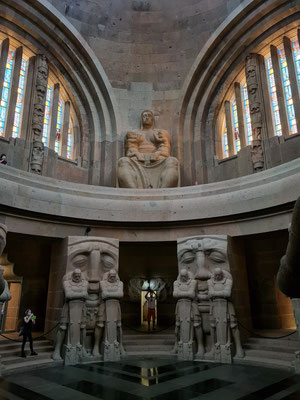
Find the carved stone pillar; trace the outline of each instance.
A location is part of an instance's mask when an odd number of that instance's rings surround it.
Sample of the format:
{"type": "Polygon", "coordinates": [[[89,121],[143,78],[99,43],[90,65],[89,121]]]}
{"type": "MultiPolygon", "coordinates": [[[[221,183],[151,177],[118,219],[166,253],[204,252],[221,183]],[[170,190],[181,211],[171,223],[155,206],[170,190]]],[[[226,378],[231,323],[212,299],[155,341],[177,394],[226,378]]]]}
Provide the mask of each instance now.
{"type": "Polygon", "coordinates": [[[63,243],[53,249],[53,256],[50,271],[48,299],[47,304],[46,329],[51,329],[56,323],[61,322],[57,333],[55,350],[53,356],[53,360],[58,360],[65,359],[65,361],[74,364],[84,361],[95,361],[101,359],[101,350],[105,337],[105,317],[106,313],[105,306],[100,288],[100,281],[102,281],[106,273],[113,269],[118,272],[119,243],[118,240],[98,237],[76,236],[71,236],[64,239],[63,243]],[[72,324],[66,311],[69,307],[63,288],[70,279],[75,270],[80,270],[83,280],[88,281],[87,296],[84,307],[85,313],[84,321],[81,332],[82,336],[80,346],[68,346],[69,334],[69,328],[72,324]],[[97,345],[95,349],[95,342],[97,345]]]}
{"type": "Polygon", "coordinates": [[[44,155],[44,144],[42,141],[43,126],[44,122],[45,105],[48,77],[48,62],[45,55],[37,55],[35,62],[35,72],[33,81],[32,104],[31,123],[29,124],[30,134],[30,140],[32,140],[32,145],[30,159],[29,171],[34,173],[41,174],[44,155]]]}
{"type": "Polygon", "coordinates": [[[260,171],[264,169],[264,153],[261,139],[269,137],[268,133],[264,100],[262,89],[262,82],[259,55],[251,53],[246,58],[246,75],[248,95],[252,129],[253,133],[253,140],[251,146],[251,153],[254,172],[260,171]]]}

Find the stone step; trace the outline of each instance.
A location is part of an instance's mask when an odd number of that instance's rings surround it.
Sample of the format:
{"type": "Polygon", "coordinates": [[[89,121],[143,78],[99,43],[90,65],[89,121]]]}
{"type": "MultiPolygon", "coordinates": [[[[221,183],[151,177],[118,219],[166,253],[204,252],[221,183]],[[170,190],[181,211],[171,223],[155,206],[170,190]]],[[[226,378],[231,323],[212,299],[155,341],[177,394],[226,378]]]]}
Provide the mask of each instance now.
{"type": "Polygon", "coordinates": [[[248,356],[248,351],[246,355],[244,358],[233,358],[233,362],[236,364],[241,364],[257,366],[268,367],[284,369],[293,369],[292,362],[287,360],[283,360],[278,358],[277,359],[273,358],[271,359],[260,357],[249,355],[248,356]]]}
{"type": "MultiPolygon", "coordinates": [[[[0,344],[0,353],[3,348],[7,349],[8,348],[13,348],[20,347],[21,343],[22,345],[22,340],[21,340],[17,342],[13,342],[8,340],[2,341],[1,339],[0,344]]],[[[49,340],[36,340],[38,341],[33,341],[35,347],[36,346],[42,346],[46,344],[48,345],[52,345],[52,342],[49,340]]]]}
{"type": "Polygon", "coordinates": [[[274,360],[279,359],[282,361],[287,361],[291,362],[294,358],[294,353],[287,353],[289,352],[283,353],[282,352],[278,353],[277,351],[257,350],[251,349],[247,349],[246,352],[246,356],[253,357],[265,360],[274,360]]]}
{"type": "MultiPolygon", "coordinates": [[[[143,356],[146,357],[158,356],[162,358],[177,358],[177,355],[171,354],[170,355],[170,351],[154,350],[148,350],[148,351],[143,353],[143,356]]],[[[130,350],[132,351],[126,351],[125,359],[126,358],[140,356],[141,356],[141,352],[140,351],[136,351],[130,350]]]]}
{"type": "Polygon", "coordinates": [[[143,344],[129,345],[124,344],[125,351],[133,351],[140,352],[140,354],[142,354],[146,351],[162,351],[166,352],[171,351],[174,345],[163,345],[165,346],[159,345],[147,345],[143,344]]]}
{"type": "MultiPolygon", "coordinates": [[[[17,348],[9,349],[3,349],[0,351],[0,355],[3,361],[7,356],[11,356],[16,355],[14,356],[19,356],[21,352],[21,348],[20,344],[17,348]]],[[[34,350],[38,353],[43,353],[47,352],[48,353],[52,353],[53,351],[53,346],[48,344],[38,346],[34,344],[34,350]]],[[[28,345],[26,345],[25,350],[26,351],[28,352],[28,345]]]]}
{"type": "Polygon", "coordinates": [[[280,353],[285,353],[294,354],[297,348],[293,347],[280,347],[274,343],[272,347],[272,345],[265,346],[267,345],[252,343],[246,343],[242,346],[245,350],[249,349],[254,350],[262,350],[280,353]]]}
{"type": "Polygon", "coordinates": [[[287,348],[291,348],[295,350],[299,349],[300,351],[300,344],[299,340],[294,340],[288,339],[290,340],[284,339],[274,339],[254,338],[248,338],[247,343],[252,344],[257,344],[265,346],[272,346],[270,347],[277,346],[287,348]]]}
{"type": "Polygon", "coordinates": [[[18,359],[21,361],[11,364],[5,365],[5,369],[2,371],[3,375],[9,375],[9,374],[22,372],[30,370],[43,368],[50,367],[56,367],[57,365],[61,365],[64,363],[62,362],[55,362],[51,359],[49,353],[47,358],[39,359],[38,362],[32,356],[31,358],[27,357],[26,359],[18,359]]]}
{"type": "Polygon", "coordinates": [[[142,344],[149,345],[169,345],[174,344],[174,338],[168,339],[155,339],[145,338],[142,340],[134,340],[126,338],[124,339],[123,337],[123,343],[129,345],[139,344],[144,345],[142,344]]]}
{"type": "Polygon", "coordinates": [[[160,340],[165,339],[170,340],[174,340],[175,335],[173,334],[164,334],[166,335],[158,334],[136,334],[138,335],[133,334],[131,335],[123,334],[123,340],[142,340],[146,339],[153,340],[160,340]]]}
{"type": "Polygon", "coordinates": [[[25,351],[27,357],[25,358],[20,357],[20,353],[17,355],[13,355],[1,358],[1,362],[5,365],[10,365],[18,363],[21,363],[21,361],[25,361],[30,360],[31,362],[31,359],[37,363],[38,365],[39,363],[39,362],[45,359],[51,359],[51,352],[42,352],[35,356],[31,356],[29,351],[25,351]]]}

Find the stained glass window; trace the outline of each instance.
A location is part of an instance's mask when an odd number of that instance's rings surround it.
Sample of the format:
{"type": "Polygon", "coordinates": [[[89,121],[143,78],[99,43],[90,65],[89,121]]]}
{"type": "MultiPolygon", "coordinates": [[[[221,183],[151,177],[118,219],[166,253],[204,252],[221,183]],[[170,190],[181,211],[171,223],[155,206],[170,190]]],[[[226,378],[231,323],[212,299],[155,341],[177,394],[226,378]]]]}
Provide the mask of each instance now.
{"type": "Polygon", "coordinates": [[[242,84],[242,94],[244,109],[245,118],[246,128],[247,140],[247,144],[250,145],[252,140],[253,140],[252,132],[251,119],[250,114],[249,101],[247,87],[247,83],[243,83],[245,84],[242,84]]]}
{"type": "Polygon", "coordinates": [[[57,119],[56,128],[56,135],[55,146],[55,150],[58,154],[60,150],[61,137],[62,133],[62,122],[63,108],[63,104],[61,100],[59,100],[58,105],[57,119]]]}
{"type": "Polygon", "coordinates": [[[292,41],[292,46],[295,62],[297,75],[299,84],[300,84],[300,48],[299,43],[298,41],[294,41],[293,43],[292,41]]]}
{"type": "Polygon", "coordinates": [[[0,106],[0,136],[4,136],[5,126],[8,102],[11,83],[12,77],[13,59],[15,54],[13,50],[9,50],[8,55],[5,72],[3,85],[2,96],[0,106]]]}
{"type": "Polygon", "coordinates": [[[47,145],[47,144],[49,133],[50,120],[51,110],[52,95],[53,91],[53,87],[49,84],[47,86],[46,98],[45,105],[44,126],[43,124],[43,135],[42,140],[45,145],[46,147],[47,145]]]}
{"type": "Polygon", "coordinates": [[[17,100],[16,104],[14,120],[13,127],[12,137],[19,137],[20,131],[21,120],[23,103],[24,89],[25,87],[26,73],[28,62],[24,59],[22,59],[19,81],[18,90],[17,100]]]}
{"type": "Polygon", "coordinates": [[[231,104],[232,106],[233,123],[234,127],[235,143],[236,147],[236,151],[237,153],[240,149],[240,144],[239,131],[238,120],[237,109],[236,100],[234,99],[231,104]]]}
{"type": "Polygon", "coordinates": [[[67,148],[67,158],[69,158],[70,159],[72,155],[73,137],[73,134],[72,133],[68,133],[67,148]]]}
{"type": "Polygon", "coordinates": [[[224,157],[228,157],[229,155],[228,145],[228,141],[226,125],[227,124],[223,124],[226,126],[224,127],[223,140],[224,156],[224,157]]]}
{"type": "MultiPolygon", "coordinates": [[[[294,108],[289,77],[288,68],[284,49],[282,48],[277,50],[279,51],[278,52],[280,57],[280,62],[283,82],[284,88],[284,92],[286,101],[287,111],[290,129],[291,134],[297,133],[297,128],[294,108]]],[[[288,134],[288,132],[285,133],[288,134]]]]}
{"type": "Polygon", "coordinates": [[[268,80],[269,84],[271,101],[272,107],[273,117],[275,129],[275,135],[280,136],[282,135],[282,130],[279,112],[277,94],[274,76],[274,71],[273,69],[271,57],[266,59],[267,70],[268,74],[268,80]]]}

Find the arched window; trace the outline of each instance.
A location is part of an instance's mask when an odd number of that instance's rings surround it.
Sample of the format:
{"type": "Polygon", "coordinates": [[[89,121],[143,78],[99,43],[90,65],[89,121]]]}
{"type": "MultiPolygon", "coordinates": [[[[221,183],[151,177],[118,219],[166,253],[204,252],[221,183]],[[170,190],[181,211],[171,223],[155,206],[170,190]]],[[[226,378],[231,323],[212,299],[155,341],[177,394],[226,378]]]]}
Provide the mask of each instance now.
{"type": "MultiPolygon", "coordinates": [[[[293,29],[284,37],[278,38],[275,46],[271,44],[261,50],[259,56],[264,62],[265,66],[261,67],[262,75],[262,81],[265,81],[265,87],[268,95],[264,94],[264,98],[267,99],[267,106],[270,110],[271,122],[268,128],[268,135],[273,136],[290,135],[300,133],[297,125],[297,119],[296,107],[299,111],[300,62],[299,33],[297,38],[297,30],[293,29]],[[297,107],[294,106],[297,101],[297,107]]],[[[238,75],[239,79],[229,88],[225,96],[224,105],[221,110],[218,118],[223,118],[225,122],[221,131],[223,147],[222,154],[218,154],[219,158],[225,158],[235,154],[244,146],[250,145],[253,138],[249,101],[245,71],[243,70],[238,75]]],[[[222,123],[217,126],[221,127],[222,123]]]]}
{"type": "MultiPolygon", "coordinates": [[[[0,62],[0,137],[10,138],[11,137],[18,138],[27,136],[26,132],[22,134],[23,124],[24,104],[30,100],[26,96],[26,92],[31,90],[30,86],[29,67],[31,57],[36,56],[33,52],[25,46],[0,31],[1,51],[0,62]]],[[[74,142],[73,134],[74,130],[73,126],[76,119],[72,104],[62,80],[57,77],[50,65],[49,72],[47,90],[46,95],[44,121],[42,136],[42,140],[45,146],[52,148],[59,155],[67,158],[72,159],[74,154],[73,150],[74,142]],[[54,135],[55,139],[50,141],[50,135],[54,135]]]]}

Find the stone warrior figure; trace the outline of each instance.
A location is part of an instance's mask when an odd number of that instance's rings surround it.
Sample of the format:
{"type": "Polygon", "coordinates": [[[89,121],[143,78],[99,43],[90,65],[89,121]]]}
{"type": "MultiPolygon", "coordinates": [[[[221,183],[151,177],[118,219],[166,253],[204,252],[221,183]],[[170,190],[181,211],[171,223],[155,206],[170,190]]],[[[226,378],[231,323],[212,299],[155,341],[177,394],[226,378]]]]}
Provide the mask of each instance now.
{"type": "Polygon", "coordinates": [[[154,129],[154,116],[152,111],[147,110],[142,112],[141,119],[141,129],[127,132],[125,139],[125,156],[119,160],[117,170],[118,186],[122,188],[160,188],[177,187],[179,179],[178,168],[178,160],[170,155],[171,142],[169,133],[166,130],[154,129]]]}
{"type": "Polygon", "coordinates": [[[174,284],[174,289],[173,296],[178,299],[176,307],[175,345],[172,353],[178,353],[178,358],[186,360],[193,360],[193,352],[194,330],[195,328],[198,351],[197,356],[203,357],[204,352],[203,341],[203,335],[201,327],[201,319],[197,304],[195,301],[197,292],[197,281],[193,279],[193,277],[191,273],[185,269],[181,269],[178,277],[174,284]]]}
{"type": "MultiPolygon", "coordinates": [[[[120,356],[124,354],[124,351],[122,341],[121,312],[119,299],[123,297],[123,284],[120,280],[116,270],[113,267],[111,270],[104,274],[103,279],[100,283],[102,298],[105,302],[105,320],[104,361],[116,361],[120,360],[120,356]]],[[[99,324],[101,328],[101,323],[102,313],[99,306],[99,315],[100,313],[99,324]]]]}
{"type": "Polygon", "coordinates": [[[206,354],[207,358],[213,357],[217,361],[230,363],[232,362],[231,353],[231,337],[230,333],[232,332],[236,348],[236,356],[242,359],[245,355],[241,345],[240,336],[234,309],[233,305],[229,300],[231,295],[232,283],[232,276],[228,271],[224,272],[221,268],[215,268],[212,277],[208,281],[208,293],[211,303],[210,315],[211,331],[212,344],[211,351],[206,354]]]}
{"type": "Polygon", "coordinates": [[[65,297],[65,303],[62,310],[60,325],[57,335],[55,349],[52,358],[55,360],[61,360],[61,348],[67,332],[65,362],[66,365],[75,365],[84,354],[85,323],[86,313],[86,309],[85,302],[88,297],[88,281],[82,277],[82,273],[80,269],[76,269],[72,272],[71,276],[63,281],[63,285],[65,297]]]}

